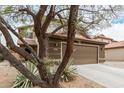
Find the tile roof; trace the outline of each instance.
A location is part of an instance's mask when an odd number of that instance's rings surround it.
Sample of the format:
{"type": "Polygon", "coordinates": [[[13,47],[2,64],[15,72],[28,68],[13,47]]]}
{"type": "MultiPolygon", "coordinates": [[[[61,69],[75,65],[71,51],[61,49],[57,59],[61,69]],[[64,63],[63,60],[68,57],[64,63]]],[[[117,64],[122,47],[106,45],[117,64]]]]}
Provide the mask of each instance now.
{"type": "MultiPolygon", "coordinates": [[[[93,38],[88,38],[78,33],[75,34],[75,39],[77,39],[78,41],[78,39],[82,41],[95,42],[93,43],[102,44],[108,44],[106,42],[102,42],[97,40],[93,38]]],[[[67,34],[63,33],[55,33],[57,34],[53,35],[54,36],[52,37],[57,36],[61,38],[62,37],[66,38],[67,36],[67,34]]]]}
{"type": "MultiPolygon", "coordinates": [[[[37,45],[36,41],[37,40],[33,39],[24,38],[25,41],[30,45],[37,45]]],[[[19,45],[23,44],[19,39],[17,42],[19,45]]]]}
{"type": "MultiPolygon", "coordinates": [[[[79,34],[76,34],[75,39],[76,40],[82,40],[80,41],[94,44],[104,44],[104,45],[108,43],[98,41],[95,39],[93,39],[87,38],[79,34]]],[[[67,37],[67,35],[63,33],[64,34],[56,33],[56,34],[49,37],[53,38],[62,39],[66,39],[67,37]]],[[[25,38],[24,40],[30,45],[37,45],[36,40],[35,39],[31,39],[25,38]]],[[[19,40],[18,39],[18,44],[20,45],[24,44],[19,40]]]]}
{"type": "MultiPolygon", "coordinates": [[[[104,42],[102,42],[95,39],[91,38],[87,36],[84,36],[79,33],[78,32],[77,30],[76,32],[75,39],[78,40],[80,40],[86,42],[90,42],[96,44],[107,44],[104,42]]],[[[59,31],[50,37],[54,38],[52,37],[57,37],[59,39],[68,37],[67,36],[67,32],[66,32],[62,30],[63,31],[59,31]]],[[[36,40],[34,39],[27,39],[26,37],[25,41],[30,45],[37,45],[36,42],[36,40]]],[[[22,44],[22,43],[19,39],[18,42],[19,45],[22,44]]],[[[47,32],[48,36],[50,32],[47,32]]],[[[23,26],[21,27],[19,28],[21,28],[25,27],[23,26]]],[[[29,26],[32,27],[32,25],[29,26]]]]}
{"type": "Polygon", "coordinates": [[[95,37],[94,38],[94,39],[101,38],[112,40],[113,40],[113,39],[102,34],[99,35],[95,37]]]}
{"type": "Polygon", "coordinates": [[[124,41],[121,41],[117,42],[113,42],[109,44],[108,43],[105,47],[105,49],[107,49],[120,48],[124,48],[124,41]]]}

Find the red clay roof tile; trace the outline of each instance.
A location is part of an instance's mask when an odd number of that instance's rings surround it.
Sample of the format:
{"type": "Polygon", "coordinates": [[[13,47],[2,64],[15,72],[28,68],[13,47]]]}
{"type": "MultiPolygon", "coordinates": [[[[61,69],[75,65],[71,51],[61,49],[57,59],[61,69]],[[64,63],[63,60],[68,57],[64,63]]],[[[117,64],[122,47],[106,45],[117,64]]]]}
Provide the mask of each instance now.
{"type": "Polygon", "coordinates": [[[121,41],[117,42],[113,42],[109,44],[108,44],[104,47],[107,49],[117,48],[120,48],[124,47],[124,41],[121,41]]]}

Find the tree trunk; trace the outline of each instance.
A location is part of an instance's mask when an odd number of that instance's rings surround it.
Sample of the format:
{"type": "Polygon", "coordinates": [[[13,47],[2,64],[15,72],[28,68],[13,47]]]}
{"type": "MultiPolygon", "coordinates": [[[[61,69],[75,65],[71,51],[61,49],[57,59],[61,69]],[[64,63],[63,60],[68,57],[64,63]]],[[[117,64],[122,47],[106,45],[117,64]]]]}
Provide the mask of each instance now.
{"type": "MultiPolygon", "coordinates": [[[[66,66],[73,51],[73,43],[75,35],[75,24],[78,12],[78,6],[71,6],[70,11],[69,19],[68,24],[68,29],[67,44],[66,51],[64,56],[62,62],[58,68],[54,76],[50,76],[49,78],[46,67],[44,60],[45,57],[47,57],[47,53],[48,39],[46,35],[46,32],[50,23],[54,17],[55,11],[55,6],[51,6],[50,10],[47,16],[46,15],[46,19],[42,25],[42,18],[47,8],[47,6],[41,6],[39,11],[36,15],[27,10],[26,11],[30,12],[31,15],[33,15],[34,23],[34,28],[36,36],[38,40],[39,46],[39,56],[38,61],[34,58],[34,54],[33,56],[24,51],[20,48],[15,45],[14,44],[8,34],[10,34],[5,32],[8,30],[1,28],[4,34],[5,33],[4,35],[6,38],[7,43],[10,47],[15,49],[15,51],[24,57],[28,58],[30,61],[33,60],[33,62],[37,61],[36,65],[35,63],[33,63],[37,66],[40,76],[40,78],[39,78],[34,75],[18,60],[3,46],[0,43],[0,51],[9,62],[25,76],[33,83],[41,87],[59,87],[59,85],[58,83],[62,73],[63,73],[64,69],[66,66]],[[12,42],[9,42],[10,41],[12,42]]],[[[25,45],[25,42],[24,43],[25,45]]]]}
{"type": "Polygon", "coordinates": [[[31,72],[23,65],[21,61],[17,60],[9,51],[10,50],[7,50],[0,42],[0,52],[4,57],[4,59],[8,60],[13,67],[14,67],[27,78],[35,85],[42,87],[51,87],[47,84],[48,83],[44,81],[39,78],[33,74],[31,73],[33,72],[31,72]]]}
{"type": "Polygon", "coordinates": [[[41,37],[38,42],[39,44],[39,51],[38,55],[39,53],[39,58],[44,59],[46,56],[47,58],[47,54],[48,42],[48,38],[46,37],[42,38],[44,37],[41,37]]]}
{"type": "Polygon", "coordinates": [[[75,36],[76,23],[78,14],[78,7],[80,6],[76,5],[72,5],[70,9],[70,12],[68,24],[68,30],[67,45],[66,49],[62,62],[58,68],[55,74],[53,82],[54,87],[58,87],[59,83],[59,79],[61,76],[61,75],[63,72],[66,66],[69,61],[70,58],[73,51],[73,44],[75,36]]]}
{"type": "Polygon", "coordinates": [[[38,46],[39,48],[38,53],[39,51],[38,55],[41,60],[43,60],[44,63],[42,64],[39,63],[37,66],[41,79],[45,80],[45,81],[49,82],[49,78],[47,74],[47,71],[46,66],[44,61],[44,57],[45,59],[47,57],[48,39],[46,35],[46,30],[47,32],[48,27],[50,24],[50,23],[54,17],[55,8],[56,7],[52,5],[49,11],[49,12],[46,17],[45,21],[42,23],[42,17],[44,16],[40,15],[43,13],[44,15],[46,8],[46,6],[43,6],[45,7],[44,10],[42,6],[41,10],[42,9],[41,13],[40,11],[36,16],[36,19],[34,21],[34,25],[35,33],[37,37],[39,46],[38,46]]]}
{"type": "Polygon", "coordinates": [[[37,66],[41,79],[45,80],[45,81],[49,82],[48,79],[47,75],[48,77],[46,67],[44,59],[45,58],[47,57],[47,49],[48,41],[47,37],[40,37],[39,39],[38,37],[39,48],[39,52],[38,50],[39,54],[40,55],[38,55],[41,60],[43,60],[44,64],[38,64],[37,66]]]}

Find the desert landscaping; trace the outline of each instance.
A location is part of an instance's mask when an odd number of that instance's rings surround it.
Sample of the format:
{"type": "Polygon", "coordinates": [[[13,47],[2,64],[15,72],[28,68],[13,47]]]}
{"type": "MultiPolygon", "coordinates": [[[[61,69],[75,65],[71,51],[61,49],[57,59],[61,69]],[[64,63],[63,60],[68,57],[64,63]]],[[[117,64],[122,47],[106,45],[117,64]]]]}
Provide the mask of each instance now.
{"type": "MultiPolygon", "coordinates": [[[[0,63],[0,88],[11,88],[13,86],[13,82],[15,81],[18,71],[13,67],[10,65],[8,61],[3,61],[5,62],[0,63]]],[[[61,82],[61,86],[65,88],[103,88],[103,86],[96,83],[92,81],[87,79],[84,77],[77,75],[75,78],[75,80],[70,82],[61,82]]]]}
{"type": "MultiPolygon", "coordinates": [[[[123,55],[124,49],[124,38],[117,37],[123,34],[117,35],[117,33],[119,27],[113,28],[117,23],[124,23],[123,18],[124,6],[116,5],[62,5],[10,5],[2,6],[1,4],[0,9],[0,70],[0,88],[34,88],[38,87],[43,88],[124,88],[124,59],[123,55]],[[116,34],[110,31],[115,31],[116,29],[116,34]],[[121,22],[119,18],[122,18],[121,22]]],[[[123,32],[123,29],[120,31],[123,32]]]]}

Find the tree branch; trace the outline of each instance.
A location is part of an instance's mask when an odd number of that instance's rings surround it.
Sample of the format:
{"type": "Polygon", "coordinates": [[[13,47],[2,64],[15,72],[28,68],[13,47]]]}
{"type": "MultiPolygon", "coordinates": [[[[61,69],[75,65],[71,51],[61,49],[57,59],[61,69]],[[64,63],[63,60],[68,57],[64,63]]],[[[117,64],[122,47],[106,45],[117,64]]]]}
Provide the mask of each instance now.
{"type": "Polygon", "coordinates": [[[50,35],[53,35],[54,34],[61,29],[67,26],[67,24],[63,24],[65,25],[62,25],[58,27],[54,30],[52,32],[50,35]]]}
{"type": "Polygon", "coordinates": [[[62,60],[62,62],[59,66],[54,76],[53,83],[54,86],[57,86],[59,81],[59,79],[61,76],[61,75],[63,72],[66,66],[69,61],[69,59],[73,51],[73,44],[75,36],[76,23],[75,25],[76,21],[77,23],[78,10],[79,6],[77,5],[72,5],[70,9],[70,12],[68,24],[68,32],[67,41],[67,45],[66,50],[64,56],[62,60]]]}
{"type": "MultiPolygon", "coordinates": [[[[90,10],[87,9],[79,8],[79,10],[91,13],[98,13],[100,11],[111,11],[111,9],[104,9],[98,10],[94,11],[96,10],[92,10],[88,9],[90,10]]],[[[60,13],[66,10],[70,10],[70,8],[65,8],[60,10],[56,12],[55,11],[55,16],[60,13]]]]}
{"type": "Polygon", "coordinates": [[[4,46],[0,43],[0,52],[4,57],[4,59],[8,60],[10,63],[12,65],[20,72],[34,84],[39,86],[42,87],[48,87],[47,83],[43,81],[30,72],[22,63],[22,62],[16,59],[4,46]]]}
{"type": "Polygon", "coordinates": [[[38,37],[36,38],[40,38],[41,33],[42,19],[43,18],[48,6],[46,5],[41,5],[37,14],[36,15],[36,20],[34,20],[34,25],[35,35],[38,37]]]}
{"type": "Polygon", "coordinates": [[[56,12],[55,15],[55,16],[61,12],[66,11],[64,10],[69,10],[71,8],[66,8],[62,9],[56,12]]]}
{"type": "Polygon", "coordinates": [[[112,12],[115,16],[116,18],[117,16],[114,10],[110,4],[109,6],[112,12]]]}
{"type": "Polygon", "coordinates": [[[19,12],[26,12],[27,14],[32,16],[34,20],[35,18],[35,14],[30,10],[28,9],[30,8],[22,8],[24,9],[19,9],[19,12]]]}
{"type": "Polygon", "coordinates": [[[47,30],[50,23],[54,17],[55,10],[55,6],[52,5],[48,14],[46,17],[46,19],[43,25],[42,26],[41,30],[43,35],[47,30]]]}
{"type": "MultiPolygon", "coordinates": [[[[92,13],[95,13],[99,11],[94,11],[86,9],[80,8],[78,9],[80,10],[92,13]]],[[[66,8],[62,9],[56,12],[55,15],[56,15],[66,10],[70,10],[70,8],[66,8]]]]}
{"type": "Polygon", "coordinates": [[[40,21],[42,21],[42,19],[47,9],[48,5],[40,5],[40,8],[37,14],[36,15],[37,19],[40,21]]]}
{"type": "Polygon", "coordinates": [[[41,59],[36,55],[36,52],[32,49],[33,48],[29,46],[27,42],[25,42],[25,40],[12,28],[0,15],[0,20],[9,30],[10,31],[19,39],[21,40],[26,47],[27,48],[30,50],[31,50],[32,55],[34,56],[34,60],[38,62],[39,63],[43,63],[41,59]]]}
{"type": "MultiPolygon", "coordinates": [[[[7,46],[9,46],[12,50],[16,52],[25,58],[31,60],[29,61],[34,62],[32,63],[36,65],[36,62],[32,61],[34,60],[34,57],[23,49],[24,48],[17,47],[14,43],[12,38],[10,34],[6,28],[1,22],[0,24],[0,29],[4,36],[6,40],[7,44],[7,46]]],[[[37,62],[37,64],[38,64],[38,63],[37,62]]]]}

